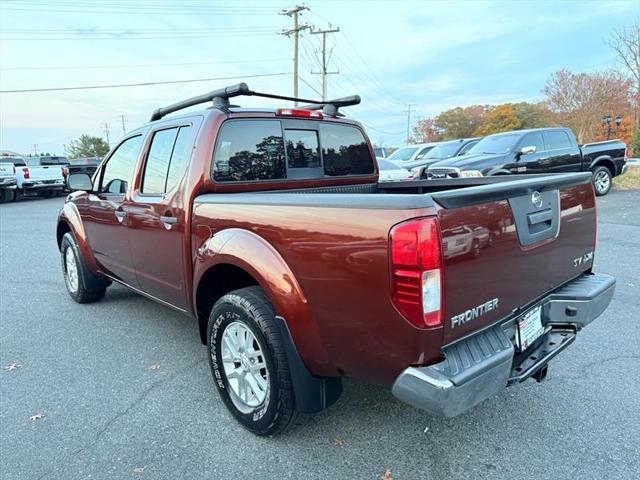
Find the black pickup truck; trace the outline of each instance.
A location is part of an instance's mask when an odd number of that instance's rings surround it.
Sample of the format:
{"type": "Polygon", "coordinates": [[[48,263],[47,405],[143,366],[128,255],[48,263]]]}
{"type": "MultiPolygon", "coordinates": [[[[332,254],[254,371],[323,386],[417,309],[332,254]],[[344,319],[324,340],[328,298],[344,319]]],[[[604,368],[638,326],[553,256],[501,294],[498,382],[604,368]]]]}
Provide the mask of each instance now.
{"type": "Polygon", "coordinates": [[[527,173],[528,174],[591,171],[596,194],[600,196],[606,194],[610,190],[613,177],[622,173],[626,164],[626,143],[616,140],[578,145],[570,128],[542,128],[508,132],[487,136],[469,150],[467,155],[448,159],[432,164],[421,176],[425,178],[446,178],[469,177],[527,173]]]}

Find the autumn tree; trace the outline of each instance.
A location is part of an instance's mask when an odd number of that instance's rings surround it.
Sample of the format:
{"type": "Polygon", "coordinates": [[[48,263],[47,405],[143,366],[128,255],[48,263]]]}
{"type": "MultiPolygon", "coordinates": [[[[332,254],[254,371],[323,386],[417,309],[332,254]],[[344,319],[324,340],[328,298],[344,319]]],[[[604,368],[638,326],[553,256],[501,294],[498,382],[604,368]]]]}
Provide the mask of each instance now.
{"type": "Polygon", "coordinates": [[[515,113],[511,104],[503,104],[491,109],[485,116],[482,125],[473,133],[477,136],[482,136],[509,131],[516,130],[521,128],[521,123],[515,113]]]}
{"type": "Polygon", "coordinates": [[[413,129],[413,133],[409,141],[411,143],[422,143],[433,142],[442,140],[442,131],[436,124],[434,118],[425,118],[417,121],[413,129]]]}
{"type": "Polygon", "coordinates": [[[67,150],[69,158],[90,157],[102,157],[109,152],[110,148],[106,141],[100,137],[98,137],[87,135],[81,135],[78,139],[71,142],[67,150]]]}
{"type": "Polygon", "coordinates": [[[605,115],[627,115],[631,114],[629,101],[630,81],[614,71],[607,71],[595,73],[574,73],[567,70],[561,70],[554,73],[546,83],[543,92],[552,111],[556,112],[559,123],[572,129],[580,143],[588,142],[597,138],[602,132],[601,118],[605,115]]]}
{"type": "Polygon", "coordinates": [[[436,117],[435,124],[442,132],[442,138],[446,140],[461,138],[471,137],[481,124],[488,107],[480,105],[474,105],[467,107],[457,107],[443,112],[436,117]]]}
{"type": "Polygon", "coordinates": [[[636,128],[640,123],[640,21],[628,27],[614,31],[609,42],[616,54],[621,65],[621,73],[627,77],[631,83],[632,102],[634,110],[635,122],[636,128]]]}

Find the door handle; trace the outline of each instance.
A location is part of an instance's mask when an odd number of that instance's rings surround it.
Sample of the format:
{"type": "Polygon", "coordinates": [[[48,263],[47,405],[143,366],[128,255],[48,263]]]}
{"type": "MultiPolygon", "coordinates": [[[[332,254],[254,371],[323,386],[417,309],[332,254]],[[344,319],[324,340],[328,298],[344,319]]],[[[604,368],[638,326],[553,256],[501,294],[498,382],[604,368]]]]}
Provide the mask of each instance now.
{"type": "Polygon", "coordinates": [[[179,221],[177,217],[172,216],[168,216],[162,215],[164,216],[160,216],[160,220],[163,225],[164,225],[165,229],[169,230],[173,227],[172,226],[178,223],[179,223],[179,221]]]}
{"type": "Polygon", "coordinates": [[[119,222],[122,222],[125,218],[127,216],[127,212],[123,210],[115,210],[114,214],[119,222]]]}

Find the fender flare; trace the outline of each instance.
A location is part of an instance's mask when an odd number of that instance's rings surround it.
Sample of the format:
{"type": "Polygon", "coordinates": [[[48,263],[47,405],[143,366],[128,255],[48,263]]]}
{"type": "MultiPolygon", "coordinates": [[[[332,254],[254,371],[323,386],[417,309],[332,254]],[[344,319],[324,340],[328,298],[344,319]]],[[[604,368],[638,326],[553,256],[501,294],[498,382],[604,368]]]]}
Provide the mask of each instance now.
{"type": "Polygon", "coordinates": [[[492,171],[487,174],[487,176],[506,175],[510,175],[513,173],[509,171],[504,169],[500,169],[498,170],[492,171]]]}
{"type": "Polygon", "coordinates": [[[292,271],[278,251],[263,238],[252,232],[238,228],[229,228],[218,232],[204,241],[195,251],[194,274],[192,297],[194,308],[197,304],[198,287],[205,274],[213,267],[224,264],[232,265],[243,270],[253,277],[270,299],[278,316],[284,318],[292,339],[305,365],[312,374],[319,376],[331,376],[339,374],[330,361],[317,324],[313,318],[309,303],[292,271]]]}
{"type": "MultiPolygon", "coordinates": [[[[612,176],[616,176],[616,167],[615,163],[610,155],[602,155],[592,160],[587,169],[591,171],[595,168],[601,164],[606,163],[610,163],[613,168],[612,176]]],[[[608,166],[607,164],[602,166],[608,166]]]]}
{"type": "Polygon", "coordinates": [[[59,214],[56,229],[56,237],[59,248],[62,236],[60,235],[61,229],[61,224],[66,224],[69,230],[73,234],[79,249],[83,256],[85,264],[92,274],[97,275],[99,269],[92,251],[89,245],[87,237],[81,218],[80,214],[74,202],[66,202],[59,214]]]}

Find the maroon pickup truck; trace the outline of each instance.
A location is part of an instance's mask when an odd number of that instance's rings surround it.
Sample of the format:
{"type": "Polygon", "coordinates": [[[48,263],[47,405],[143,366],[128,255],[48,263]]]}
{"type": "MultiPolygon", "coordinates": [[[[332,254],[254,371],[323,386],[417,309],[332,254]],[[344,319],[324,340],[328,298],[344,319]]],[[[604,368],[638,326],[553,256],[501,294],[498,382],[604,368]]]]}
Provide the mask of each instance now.
{"type": "Polygon", "coordinates": [[[358,96],[274,111],[230,106],[230,98],[249,95],[293,101],[290,97],[254,92],[243,83],[157,110],[148,124],[126,135],[104,160],[94,175],[71,174],[67,184],[72,190],[58,218],[57,238],[67,290],[79,304],[99,300],[113,280],[196,320],[202,342],[207,345],[214,383],[227,407],[242,425],[258,435],[273,435],[285,429],[297,412],[317,412],[334,403],[341,393],[343,376],[389,385],[397,399],[435,415],[456,416],[507,387],[530,378],[545,379],[549,361],[573,342],[578,332],[603,312],[613,297],[615,278],[592,272],[596,235],[596,203],[589,173],[427,180],[378,184],[374,152],[360,124],[346,119],[338,109],[359,103],[358,96]],[[165,115],[209,101],[210,109],[179,115],[165,115]]]}

